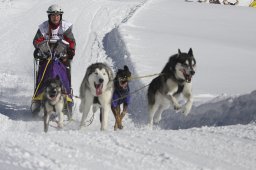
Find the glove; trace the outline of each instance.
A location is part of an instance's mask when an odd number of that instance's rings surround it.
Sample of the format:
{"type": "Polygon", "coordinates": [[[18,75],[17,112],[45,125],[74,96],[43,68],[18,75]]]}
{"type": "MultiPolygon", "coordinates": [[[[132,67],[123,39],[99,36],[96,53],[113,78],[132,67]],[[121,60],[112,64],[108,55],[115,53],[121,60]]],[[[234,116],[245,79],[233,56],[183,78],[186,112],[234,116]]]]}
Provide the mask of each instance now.
{"type": "Polygon", "coordinates": [[[37,47],[34,52],[34,58],[37,59],[44,60],[42,59],[47,59],[50,55],[50,53],[48,52],[46,52],[42,54],[42,53],[37,47]]]}
{"type": "Polygon", "coordinates": [[[72,60],[74,55],[75,55],[75,50],[71,48],[68,48],[67,51],[68,59],[72,60]]]}
{"type": "Polygon", "coordinates": [[[33,56],[34,54],[34,59],[41,59],[42,57],[42,55],[39,49],[37,47],[34,51],[33,56]]]}

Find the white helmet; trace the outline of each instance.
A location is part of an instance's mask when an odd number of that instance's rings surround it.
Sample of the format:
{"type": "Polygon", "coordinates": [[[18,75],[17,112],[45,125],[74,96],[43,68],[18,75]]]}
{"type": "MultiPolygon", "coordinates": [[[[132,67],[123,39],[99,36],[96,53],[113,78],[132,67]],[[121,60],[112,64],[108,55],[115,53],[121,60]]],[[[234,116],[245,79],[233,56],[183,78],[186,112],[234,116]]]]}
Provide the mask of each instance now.
{"type": "Polygon", "coordinates": [[[55,5],[52,5],[48,8],[47,13],[50,14],[63,14],[64,13],[62,9],[58,4],[53,4],[55,5]]]}

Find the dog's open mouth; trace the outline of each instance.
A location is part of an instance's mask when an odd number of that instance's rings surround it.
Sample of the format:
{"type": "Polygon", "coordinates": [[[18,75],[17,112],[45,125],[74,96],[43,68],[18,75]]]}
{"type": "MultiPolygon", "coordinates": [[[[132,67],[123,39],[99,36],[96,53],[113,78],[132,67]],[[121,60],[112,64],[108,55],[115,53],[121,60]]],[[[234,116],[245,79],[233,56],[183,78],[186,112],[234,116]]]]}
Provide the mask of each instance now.
{"type": "Polygon", "coordinates": [[[192,76],[193,75],[187,74],[185,70],[182,70],[182,72],[186,82],[189,83],[191,82],[192,76]]]}
{"type": "Polygon", "coordinates": [[[128,82],[126,81],[119,81],[120,88],[121,86],[124,90],[125,89],[128,87],[128,82]]]}
{"type": "Polygon", "coordinates": [[[185,78],[186,82],[190,83],[192,78],[192,75],[184,74],[183,72],[183,74],[185,78]]]}
{"type": "Polygon", "coordinates": [[[51,94],[50,97],[51,98],[55,98],[57,96],[55,94],[51,94]]]}
{"type": "Polygon", "coordinates": [[[98,96],[102,94],[103,83],[97,84],[94,82],[94,84],[96,91],[96,95],[98,96]]]}
{"type": "Polygon", "coordinates": [[[57,93],[51,93],[53,94],[50,94],[49,93],[48,98],[53,101],[54,100],[56,99],[57,95],[57,93]]]}

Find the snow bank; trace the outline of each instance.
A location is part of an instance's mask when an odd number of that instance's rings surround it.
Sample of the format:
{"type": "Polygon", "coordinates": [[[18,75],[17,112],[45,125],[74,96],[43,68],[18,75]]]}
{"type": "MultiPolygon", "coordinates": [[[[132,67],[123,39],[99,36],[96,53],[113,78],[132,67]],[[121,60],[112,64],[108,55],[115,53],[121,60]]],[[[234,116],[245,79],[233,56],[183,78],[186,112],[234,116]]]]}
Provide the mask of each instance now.
{"type": "Polygon", "coordinates": [[[163,115],[163,119],[160,123],[160,126],[165,129],[175,129],[196,127],[209,126],[220,126],[240,124],[247,124],[256,121],[256,90],[251,93],[235,97],[223,97],[223,99],[218,98],[211,101],[203,104],[196,107],[193,107],[191,113],[186,117],[179,113],[176,113],[174,110],[168,113],[167,112],[163,115]]]}
{"type": "MultiPolygon", "coordinates": [[[[180,113],[173,110],[169,110],[164,113],[161,121],[159,126],[164,129],[180,129],[196,127],[209,126],[221,126],[239,124],[247,124],[256,120],[256,90],[250,94],[248,94],[236,97],[229,97],[226,95],[214,96],[209,94],[205,95],[199,95],[198,98],[201,98],[199,106],[194,106],[190,114],[186,118],[180,113]],[[201,99],[209,98],[214,98],[211,100],[206,102],[201,99]]],[[[116,68],[122,68],[124,64],[128,65],[133,74],[133,76],[137,76],[136,68],[133,67],[137,64],[132,62],[130,54],[126,47],[126,45],[120,33],[119,29],[115,28],[104,37],[103,42],[104,48],[107,55],[112,59],[116,68]]],[[[140,127],[146,124],[147,120],[147,98],[146,100],[147,86],[142,82],[137,80],[130,82],[131,87],[132,99],[131,105],[129,107],[129,115],[132,119],[135,124],[140,127]]]]}

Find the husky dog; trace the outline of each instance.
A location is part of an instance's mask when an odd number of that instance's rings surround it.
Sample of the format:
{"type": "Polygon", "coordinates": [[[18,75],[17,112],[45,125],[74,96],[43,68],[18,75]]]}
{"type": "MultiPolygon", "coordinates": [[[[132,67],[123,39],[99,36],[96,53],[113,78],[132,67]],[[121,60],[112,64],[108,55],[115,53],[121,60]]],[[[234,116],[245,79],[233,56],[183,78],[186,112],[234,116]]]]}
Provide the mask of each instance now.
{"type": "Polygon", "coordinates": [[[63,88],[62,89],[62,84],[58,77],[53,79],[48,79],[45,83],[44,95],[42,101],[42,108],[44,112],[44,131],[47,132],[48,130],[50,118],[53,113],[57,113],[58,117],[58,127],[62,128],[63,126],[63,121],[64,113],[63,115],[64,103],[64,98],[62,94],[63,88]]]}
{"type": "Polygon", "coordinates": [[[192,105],[193,100],[192,95],[192,90],[191,92],[192,85],[191,81],[192,77],[195,73],[196,60],[194,58],[192,49],[190,48],[188,53],[182,53],[178,48],[178,53],[170,57],[168,62],[164,68],[159,76],[152,80],[149,86],[147,95],[148,99],[149,113],[149,125],[152,127],[154,118],[154,123],[159,123],[161,116],[162,112],[170,107],[170,105],[173,105],[174,109],[177,110],[181,109],[182,113],[186,115],[190,112],[192,105]],[[184,106],[181,107],[176,98],[182,93],[187,100],[184,106]]]}
{"type": "Polygon", "coordinates": [[[111,108],[116,120],[115,122],[114,129],[115,130],[117,130],[117,128],[121,129],[123,128],[122,121],[123,118],[127,112],[129,101],[130,103],[130,97],[129,93],[130,91],[128,81],[131,76],[131,72],[129,70],[128,65],[127,67],[125,64],[124,69],[118,69],[116,76],[114,80],[114,91],[112,99],[111,108]],[[123,104],[123,109],[121,113],[120,105],[123,104]]]}
{"type": "Polygon", "coordinates": [[[99,105],[100,107],[101,119],[101,130],[105,130],[107,128],[108,116],[108,115],[111,110],[111,100],[113,92],[113,73],[111,68],[105,64],[103,63],[96,63],[89,66],[83,79],[82,83],[80,87],[80,94],[81,102],[80,107],[79,109],[81,113],[83,113],[80,125],[81,128],[83,126],[92,105],[94,105],[93,110],[94,114],[97,110],[99,105]]]}

